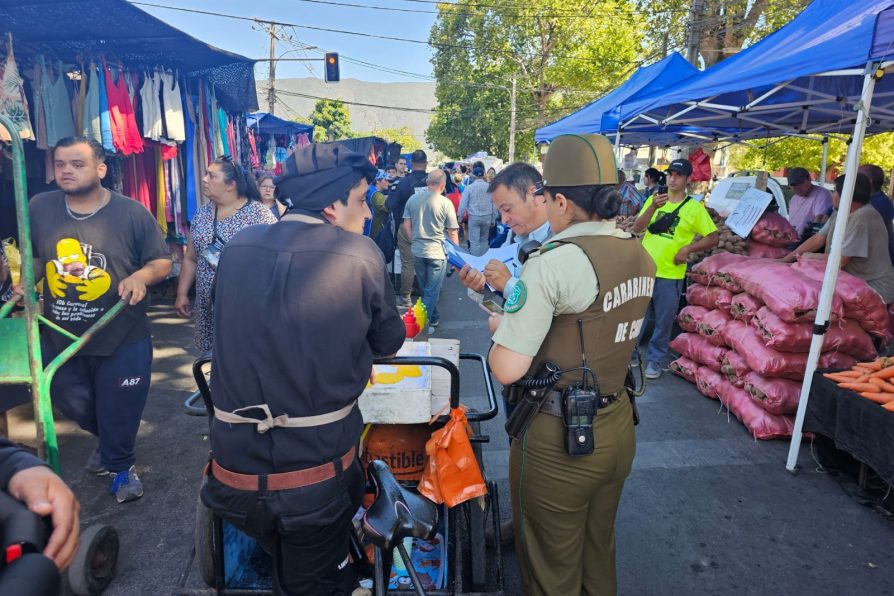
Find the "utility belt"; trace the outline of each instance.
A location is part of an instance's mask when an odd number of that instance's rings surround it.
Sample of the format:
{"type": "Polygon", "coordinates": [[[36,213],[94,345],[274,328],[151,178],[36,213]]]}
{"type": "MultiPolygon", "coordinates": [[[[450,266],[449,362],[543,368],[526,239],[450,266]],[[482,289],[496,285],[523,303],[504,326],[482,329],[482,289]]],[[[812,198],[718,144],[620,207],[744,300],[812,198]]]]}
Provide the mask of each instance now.
{"type": "Polygon", "coordinates": [[[509,404],[514,406],[514,410],[507,420],[505,427],[508,435],[515,440],[521,439],[538,413],[542,412],[562,419],[565,427],[565,449],[570,456],[585,456],[594,453],[595,439],[593,421],[599,408],[606,407],[618,401],[625,391],[630,397],[634,424],[638,424],[639,418],[634,399],[635,392],[626,386],[632,379],[632,373],[628,372],[628,378],[622,390],[609,394],[600,394],[595,374],[590,371],[594,383],[587,385],[572,385],[560,390],[554,389],[562,373],[554,364],[546,362],[534,379],[523,379],[515,384],[504,387],[504,396],[509,404]]]}

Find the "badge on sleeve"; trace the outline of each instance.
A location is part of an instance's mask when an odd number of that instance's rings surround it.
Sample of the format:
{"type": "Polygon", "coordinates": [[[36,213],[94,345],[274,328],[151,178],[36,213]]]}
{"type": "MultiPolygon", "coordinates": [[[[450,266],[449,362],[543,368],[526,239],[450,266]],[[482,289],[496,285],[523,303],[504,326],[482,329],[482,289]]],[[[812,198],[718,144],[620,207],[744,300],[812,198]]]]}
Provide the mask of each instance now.
{"type": "Polygon", "coordinates": [[[504,305],[504,311],[507,313],[514,313],[520,310],[524,305],[526,301],[527,291],[525,283],[523,280],[519,280],[515,285],[504,305]]]}

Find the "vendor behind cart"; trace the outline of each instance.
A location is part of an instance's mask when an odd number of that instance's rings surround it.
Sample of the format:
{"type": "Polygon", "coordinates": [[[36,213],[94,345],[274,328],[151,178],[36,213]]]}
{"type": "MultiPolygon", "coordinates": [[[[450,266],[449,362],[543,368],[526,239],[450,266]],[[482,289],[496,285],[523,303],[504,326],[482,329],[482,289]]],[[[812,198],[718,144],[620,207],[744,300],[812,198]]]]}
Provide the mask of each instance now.
{"type": "Polygon", "coordinates": [[[258,540],[273,557],[274,594],[315,595],[350,594],[356,583],[348,564],[349,530],[363,493],[364,481],[356,453],[363,422],[356,402],[371,376],[373,357],[395,354],[404,341],[405,327],[398,314],[381,253],[372,240],[362,235],[364,220],[372,217],[366,201],[367,187],[377,172],[366,157],[337,146],[309,145],[292,154],[276,184],[284,197],[290,198],[294,206],[276,225],[247,227],[230,240],[222,254],[216,278],[214,318],[215,338],[211,384],[216,416],[211,425],[212,460],[202,498],[205,504],[226,520],[258,540]]]}

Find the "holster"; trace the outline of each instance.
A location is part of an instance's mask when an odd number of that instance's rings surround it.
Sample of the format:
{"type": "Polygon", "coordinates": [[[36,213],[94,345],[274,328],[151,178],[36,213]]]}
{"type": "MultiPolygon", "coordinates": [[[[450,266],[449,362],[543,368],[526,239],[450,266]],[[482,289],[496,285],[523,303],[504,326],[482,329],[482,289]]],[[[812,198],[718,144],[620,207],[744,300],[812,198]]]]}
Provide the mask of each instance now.
{"type": "MultiPolygon", "coordinates": [[[[628,367],[628,369],[624,384],[631,405],[633,421],[635,426],[639,424],[640,418],[636,402],[636,384],[632,369],[628,367]]],[[[641,396],[642,392],[639,393],[641,396]]]]}
{"type": "Polygon", "coordinates": [[[507,404],[512,406],[516,405],[523,395],[525,390],[525,388],[519,385],[513,384],[511,385],[503,386],[501,393],[507,404]]]}
{"type": "Polygon", "coordinates": [[[513,411],[505,425],[505,430],[511,439],[518,440],[523,436],[552,390],[553,385],[530,389],[518,386],[509,386],[516,387],[518,397],[513,411]]]}

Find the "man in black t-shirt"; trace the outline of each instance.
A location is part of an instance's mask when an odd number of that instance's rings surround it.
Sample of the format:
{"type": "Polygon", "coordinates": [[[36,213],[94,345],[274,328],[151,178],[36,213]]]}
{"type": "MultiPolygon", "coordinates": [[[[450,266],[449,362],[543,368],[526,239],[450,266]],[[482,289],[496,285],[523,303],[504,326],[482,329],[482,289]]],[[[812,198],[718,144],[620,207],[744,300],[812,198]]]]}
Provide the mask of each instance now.
{"type": "MultiPolygon", "coordinates": [[[[417,192],[427,190],[427,154],[421,150],[415,150],[411,157],[412,171],[402,178],[393,193],[389,194],[386,206],[395,217],[395,221],[401,221],[409,198],[417,192]]],[[[411,248],[411,243],[402,226],[398,226],[397,233],[397,241],[400,257],[401,271],[400,306],[411,306],[411,295],[415,278],[414,259],[411,248]]]]}
{"type": "MultiPolygon", "coordinates": [[[[43,291],[45,317],[65,330],[80,336],[122,297],[130,304],[55,374],[51,389],[53,403],[62,413],[99,438],[99,445],[88,461],[86,469],[98,475],[111,474],[111,492],[120,504],[143,496],[143,486],[134,469],[136,435],[149,390],[152,358],[152,347],[147,315],[147,287],[164,279],[171,270],[171,256],[153,216],[140,203],[101,187],[107,171],[102,146],[92,139],[73,136],[59,141],[53,152],[55,181],[61,190],[42,193],[30,199],[30,214],[34,254],[39,270],[45,273],[43,291]]],[[[46,363],[68,346],[70,341],[54,330],[45,328],[40,342],[46,363]]]]}

